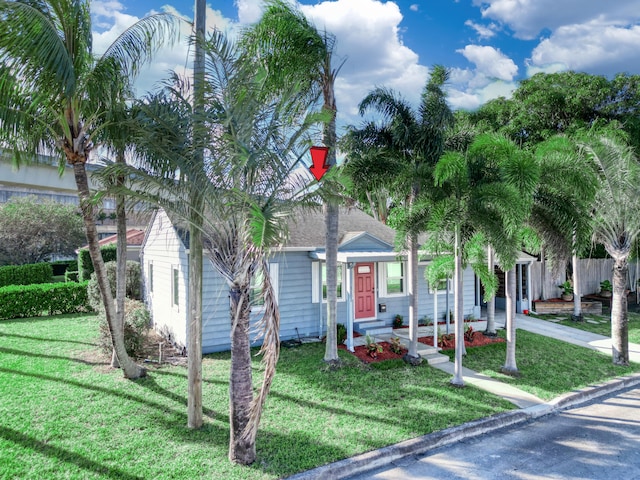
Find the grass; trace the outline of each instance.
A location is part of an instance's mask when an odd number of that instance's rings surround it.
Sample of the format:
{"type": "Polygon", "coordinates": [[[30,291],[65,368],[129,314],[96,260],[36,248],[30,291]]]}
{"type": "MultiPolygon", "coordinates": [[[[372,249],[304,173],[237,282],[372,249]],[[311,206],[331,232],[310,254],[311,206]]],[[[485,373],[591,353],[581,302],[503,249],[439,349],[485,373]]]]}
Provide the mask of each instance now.
{"type": "MultiPolygon", "coordinates": [[[[640,371],[640,364],[633,364],[627,368],[613,365],[611,356],[519,329],[516,335],[516,363],[521,375],[515,378],[498,372],[506,359],[506,343],[497,343],[481,347],[467,349],[467,355],[463,361],[463,366],[510,384],[535,395],[544,400],[551,400],[559,395],[616,377],[640,371]]],[[[454,352],[444,352],[453,359],[454,352]]],[[[504,337],[504,330],[499,334],[504,337]]]]}
{"type": "MultiPolygon", "coordinates": [[[[367,367],[345,352],[339,352],[347,366],[337,371],[328,371],[322,361],[325,346],[316,344],[283,350],[272,392],[267,401],[257,441],[258,460],[250,467],[233,466],[227,459],[229,354],[206,355],[203,363],[204,427],[196,431],[186,428],[186,368],[175,366],[151,367],[148,377],[134,382],[123,379],[121,372],[108,369],[97,353],[98,321],[90,315],[0,321],[0,478],[145,479],[183,478],[256,479],[275,479],[353,455],[513,408],[511,404],[475,388],[456,389],[449,385],[449,376],[428,366],[411,368],[398,361],[367,367]]],[[[258,377],[259,364],[256,358],[255,373],[258,377]]]]}
{"type": "MultiPolygon", "coordinates": [[[[536,317],[541,319],[558,318],[564,318],[557,323],[609,337],[611,336],[611,330],[610,315],[606,315],[584,314],[585,321],[581,322],[573,322],[570,315],[541,315],[536,317]],[[585,319],[589,319],[600,322],[596,324],[588,322],[585,319]]],[[[640,343],[640,313],[632,312],[628,312],[629,330],[629,342],[634,343],[640,343]]]]}

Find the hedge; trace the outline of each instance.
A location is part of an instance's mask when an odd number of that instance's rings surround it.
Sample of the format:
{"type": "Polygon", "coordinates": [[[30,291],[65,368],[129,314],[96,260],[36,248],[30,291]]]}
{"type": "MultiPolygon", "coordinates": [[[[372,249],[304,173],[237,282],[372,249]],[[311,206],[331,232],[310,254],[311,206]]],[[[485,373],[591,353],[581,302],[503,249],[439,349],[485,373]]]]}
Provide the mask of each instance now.
{"type": "Polygon", "coordinates": [[[36,284],[51,283],[53,279],[53,271],[52,266],[48,263],[35,263],[37,264],[12,265],[0,267],[0,287],[12,285],[25,285],[36,284]]]}
{"type": "MultiPolygon", "coordinates": [[[[91,275],[94,271],[93,263],[92,263],[88,249],[81,249],[78,253],[78,270],[79,274],[78,278],[80,282],[88,281],[91,275]]],[[[104,263],[117,260],[117,246],[115,244],[104,246],[100,248],[104,262],[104,263]]]]}
{"type": "Polygon", "coordinates": [[[0,287],[0,320],[48,315],[53,315],[69,313],[77,313],[91,311],[88,301],[87,292],[87,282],[81,283],[54,283],[19,286],[10,286],[0,287]]]}

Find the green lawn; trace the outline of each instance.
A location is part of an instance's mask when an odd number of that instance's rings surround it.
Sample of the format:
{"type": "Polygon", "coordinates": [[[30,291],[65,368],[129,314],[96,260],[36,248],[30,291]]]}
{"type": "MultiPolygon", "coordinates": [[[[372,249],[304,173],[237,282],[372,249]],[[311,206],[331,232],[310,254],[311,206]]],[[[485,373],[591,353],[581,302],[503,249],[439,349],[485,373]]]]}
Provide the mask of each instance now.
{"type": "MultiPolygon", "coordinates": [[[[585,321],[581,322],[574,322],[570,319],[570,315],[547,315],[539,317],[541,318],[566,318],[559,322],[560,324],[588,331],[609,337],[611,336],[610,314],[600,315],[584,314],[585,321]],[[599,323],[595,324],[585,320],[590,319],[599,323]]],[[[629,326],[629,341],[632,343],[640,343],[640,313],[628,312],[629,326]]]]}
{"type": "MultiPolygon", "coordinates": [[[[549,400],[561,394],[622,375],[640,371],[640,364],[633,364],[629,367],[614,366],[610,355],[605,355],[596,351],[518,329],[516,335],[516,364],[522,376],[512,377],[499,373],[500,367],[505,364],[506,343],[496,343],[482,347],[468,348],[463,361],[464,366],[510,384],[535,395],[542,399],[549,400]]],[[[453,359],[453,352],[445,352],[453,359]]],[[[504,330],[499,333],[504,337],[504,330]]]]}
{"type": "Polygon", "coordinates": [[[283,351],[257,440],[258,460],[252,467],[232,466],[227,459],[228,433],[228,354],[207,356],[203,363],[205,426],[196,432],[186,428],[186,369],[181,367],[152,368],[147,378],[136,382],[124,380],[120,372],[109,370],[96,355],[97,320],[89,315],[0,321],[0,478],[93,478],[152,479],[165,478],[266,479],[277,478],[363,452],[513,408],[511,404],[474,388],[457,389],[449,386],[449,376],[425,365],[413,369],[398,361],[373,368],[365,367],[347,353],[340,351],[348,366],[334,373],[325,369],[322,360],[324,349],[320,343],[283,351]]]}

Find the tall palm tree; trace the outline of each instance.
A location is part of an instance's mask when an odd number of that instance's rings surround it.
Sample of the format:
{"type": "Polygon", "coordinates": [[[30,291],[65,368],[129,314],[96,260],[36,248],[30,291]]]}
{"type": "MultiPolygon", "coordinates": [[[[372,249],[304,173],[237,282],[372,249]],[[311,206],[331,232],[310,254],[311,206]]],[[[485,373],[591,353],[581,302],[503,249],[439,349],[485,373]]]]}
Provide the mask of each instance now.
{"type": "MultiPolygon", "coordinates": [[[[268,91],[281,91],[294,87],[308,93],[311,99],[321,95],[323,100],[322,109],[325,119],[322,135],[323,144],[329,149],[326,165],[333,166],[336,162],[336,144],[337,140],[336,123],[337,109],[335,95],[335,81],[342,64],[335,66],[333,57],[335,38],[329,33],[320,31],[299,11],[283,0],[269,0],[261,20],[245,33],[243,40],[247,49],[265,65],[267,73],[268,91]]],[[[325,249],[326,253],[327,325],[326,347],[324,361],[338,364],[337,343],[337,262],[339,211],[339,198],[336,194],[337,184],[325,179],[322,190],[324,194],[324,210],[326,230],[325,249]]],[[[309,99],[303,97],[303,107],[309,99]]]]}
{"type": "Polygon", "coordinates": [[[613,273],[613,294],[611,306],[612,355],[612,360],[615,365],[629,365],[628,328],[628,314],[627,299],[625,291],[627,287],[628,260],[633,244],[640,234],[640,165],[638,157],[633,148],[629,146],[621,132],[610,131],[603,133],[594,133],[581,140],[581,148],[588,158],[595,163],[600,180],[599,187],[592,205],[591,216],[594,240],[604,245],[607,252],[614,260],[613,273]]]}
{"type": "Polygon", "coordinates": [[[144,374],[144,370],[133,362],[126,353],[98,243],[98,237],[94,219],[94,211],[85,165],[94,146],[93,138],[107,122],[105,114],[113,104],[120,104],[126,89],[112,88],[116,86],[127,87],[141,66],[149,60],[165,39],[174,37],[174,16],[159,14],[144,18],[125,31],[102,55],[96,57],[92,49],[91,19],[88,1],[72,0],[31,1],[27,0],[0,0],[0,57],[2,61],[0,68],[0,130],[5,144],[13,148],[19,161],[25,153],[45,152],[57,154],[73,167],[91,257],[97,276],[115,351],[126,378],[136,378],[144,374]]]}
{"type": "MultiPolygon", "coordinates": [[[[347,151],[347,172],[367,171],[372,174],[365,180],[370,183],[374,178],[387,188],[398,204],[403,205],[406,211],[405,218],[412,218],[413,209],[420,196],[433,187],[432,170],[444,151],[446,130],[453,125],[453,115],[446,102],[444,86],[448,78],[448,72],[443,66],[436,66],[425,86],[419,107],[415,110],[394,92],[386,88],[376,88],[362,100],[359,107],[362,116],[369,110],[381,116],[383,120],[368,122],[359,129],[351,128],[346,137],[344,144],[347,151]],[[368,155],[373,151],[377,151],[376,155],[368,155]]],[[[412,362],[418,359],[417,348],[418,293],[417,288],[418,242],[418,231],[424,231],[424,224],[405,222],[398,228],[408,252],[408,293],[410,298],[409,319],[409,333],[410,341],[408,357],[412,362]]],[[[354,182],[359,182],[362,176],[351,176],[354,182]]]]}
{"type": "MultiPolygon", "coordinates": [[[[436,201],[427,203],[424,214],[428,221],[428,228],[436,241],[440,236],[444,240],[453,234],[453,253],[455,262],[454,281],[454,311],[456,331],[456,346],[454,378],[450,381],[459,387],[464,384],[462,376],[462,355],[464,350],[463,327],[462,267],[466,248],[478,242],[476,236],[481,235],[483,245],[489,244],[499,257],[503,268],[511,270],[515,264],[517,253],[520,247],[519,229],[527,217],[539,175],[536,163],[512,142],[499,135],[482,134],[475,139],[466,153],[456,152],[446,152],[435,167],[434,176],[435,185],[441,189],[441,195],[436,201]]],[[[493,295],[497,286],[493,272],[488,271],[483,254],[482,263],[477,264],[475,270],[479,272],[489,296],[493,295]]]]}
{"type": "Polygon", "coordinates": [[[205,110],[200,113],[208,134],[204,145],[192,133],[195,126],[190,84],[170,86],[140,105],[138,143],[142,145],[147,163],[141,168],[128,167],[127,173],[132,182],[131,190],[146,200],[160,205],[185,226],[193,226],[193,211],[197,212],[201,220],[204,254],[229,287],[231,330],[230,407],[230,434],[229,459],[235,463],[250,464],[256,459],[255,439],[265,400],[274,376],[279,353],[279,314],[267,262],[274,246],[282,244],[286,236],[286,220],[308,187],[293,173],[302,157],[300,146],[308,129],[313,125],[299,108],[301,91],[291,90],[275,95],[266,93],[265,72],[218,31],[206,41],[205,110]],[[254,395],[250,345],[250,317],[252,308],[259,299],[264,313],[262,319],[264,377],[258,393],[254,395]],[[204,149],[204,165],[194,162],[194,151],[204,149]],[[194,201],[193,190],[201,191],[201,196],[194,201]]]}

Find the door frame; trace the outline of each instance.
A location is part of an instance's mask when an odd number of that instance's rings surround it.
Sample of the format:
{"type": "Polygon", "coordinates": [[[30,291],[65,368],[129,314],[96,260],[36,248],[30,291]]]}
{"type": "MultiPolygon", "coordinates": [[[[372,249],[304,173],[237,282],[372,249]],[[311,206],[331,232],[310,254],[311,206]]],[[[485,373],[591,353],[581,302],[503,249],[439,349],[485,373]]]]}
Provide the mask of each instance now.
{"type": "Polygon", "coordinates": [[[355,322],[374,320],[377,318],[377,302],[378,296],[377,273],[377,262],[356,262],[354,266],[353,277],[353,313],[355,322]],[[373,316],[358,318],[356,316],[357,300],[356,277],[358,274],[357,268],[362,265],[371,265],[372,269],[370,273],[372,277],[373,291],[373,316]]]}

